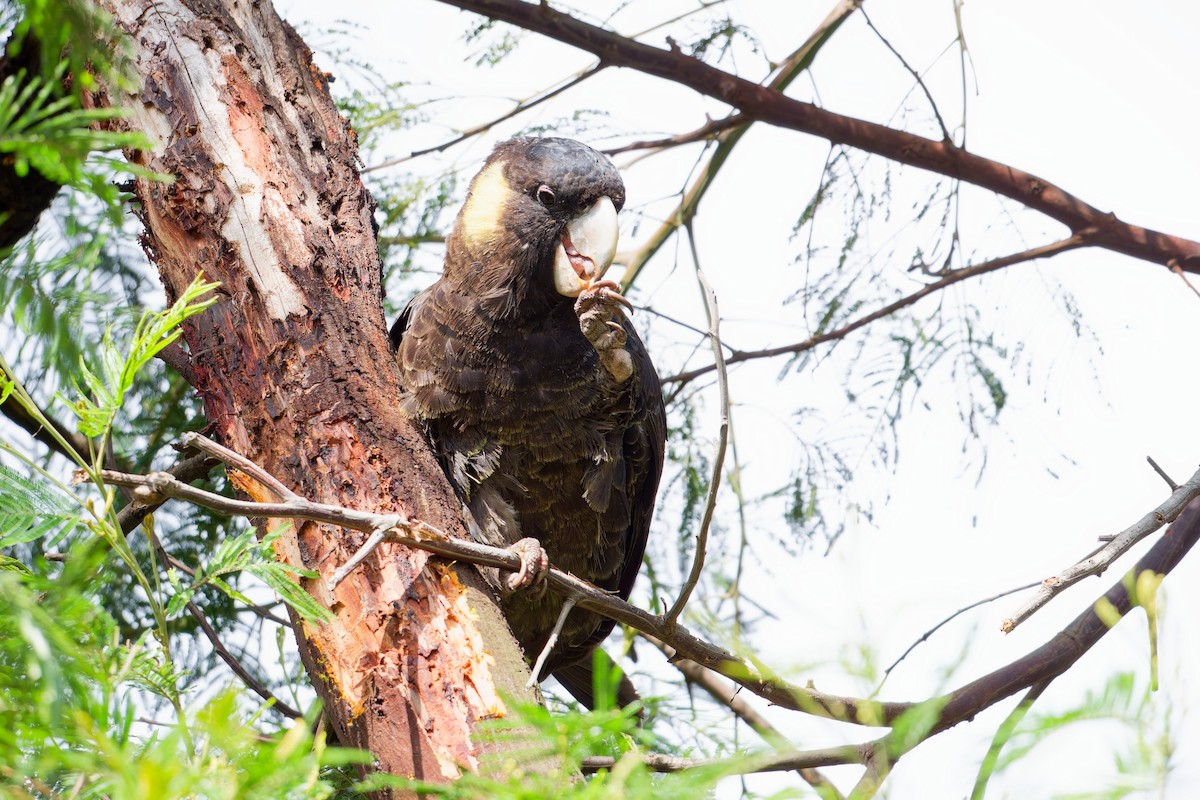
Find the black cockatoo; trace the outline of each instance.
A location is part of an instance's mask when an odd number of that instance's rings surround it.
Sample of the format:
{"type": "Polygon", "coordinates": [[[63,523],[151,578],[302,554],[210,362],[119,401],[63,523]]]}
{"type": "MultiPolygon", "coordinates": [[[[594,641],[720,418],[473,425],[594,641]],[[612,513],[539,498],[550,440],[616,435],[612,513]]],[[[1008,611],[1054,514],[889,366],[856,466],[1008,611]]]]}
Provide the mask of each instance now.
{"type": "MultiPolygon", "coordinates": [[[[518,138],[498,144],[473,182],[447,242],[443,276],[412,300],[390,331],[403,375],[403,410],[422,420],[449,479],[463,503],[470,533],[483,543],[517,548],[525,560],[521,573],[507,577],[501,603],[512,630],[530,661],[542,652],[562,607],[562,599],[544,590],[545,560],[626,599],[639,572],[663,462],[666,422],[657,373],[621,306],[628,305],[614,283],[602,277],[614,258],[618,236],[617,215],[625,200],[624,183],[610,159],[580,142],[558,138],[518,138]]],[[[612,630],[613,621],[580,609],[572,609],[538,679],[553,674],[580,702],[593,707],[592,652],[612,630]]],[[[617,697],[623,704],[636,697],[627,682],[617,697]]]]}

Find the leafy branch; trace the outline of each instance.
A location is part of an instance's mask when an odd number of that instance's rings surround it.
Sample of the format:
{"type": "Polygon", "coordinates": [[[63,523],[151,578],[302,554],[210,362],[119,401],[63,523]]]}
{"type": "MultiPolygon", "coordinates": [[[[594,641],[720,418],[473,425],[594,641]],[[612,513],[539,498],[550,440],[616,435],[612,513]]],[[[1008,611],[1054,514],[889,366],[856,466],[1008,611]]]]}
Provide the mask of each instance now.
{"type": "MultiPolygon", "coordinates": [[[[866,769],[852,797],[869,797],[898,759],[925,740],[964,721],[1018,691],[1051,681],[1064,672],[1138,603],[1135,582],[1125,578],[1045,644],[1021,658],[948,693],[919,702],[887,702],[831,695],[784,681],[759,664],[702,639],[673,620],[644,611],[552,566],[547,576],[549,587],[578,605],[603,614],[662,641],[671,659],[685,658],[723,675],[780,707],[850,723],[892,729],[881,738],[865,743],[772,756],[766,767],[791,769],[860,762],[866,769]]],[[[447,537],[443,532],[404,514],[380,514],[305,500],[251,461],[197,434],[185,434],[184,444],[209,454],[249,477],[279,499],[273,503],[231,499],[183,484],[166,473],[135,475],[104,471],[100,477],[109,484],[135,487],[135,492],[149,498],[174,497],[221,512],[257,517],[311,520],[371,534],[366,544],[341,567],[330,566],[330,586],[348,578],[354,568],[386,543],[419,549],[442,557],[514,571],[521,567],[520,556],[510,550],[447,537]]],[[[1200,489],[1188,483],[1175,490],[1169,502],[1187,504],[1174,525],[1131,570],[1130,575],[1167,575],[1200,538],[1200,489]]]]}

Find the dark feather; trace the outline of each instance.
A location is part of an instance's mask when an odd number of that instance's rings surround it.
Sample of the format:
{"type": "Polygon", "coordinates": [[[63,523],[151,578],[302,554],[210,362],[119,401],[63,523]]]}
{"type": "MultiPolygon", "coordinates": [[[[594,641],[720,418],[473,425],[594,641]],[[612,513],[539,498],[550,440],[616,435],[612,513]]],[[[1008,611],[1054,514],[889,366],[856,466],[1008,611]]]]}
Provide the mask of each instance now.
{"type": "MultiPolygon", "coordinates": [[[[590,657],[579,662],[558,669],[554,674],[555,679],[581,703],[590,709],[596,708],[594,666],[590,657]]],[[[641,699],[628,677],[622,673],[617,683],[615,697],[617,705],[625,707],[641,699]]],[[[614,673],[616,668],[606,654],[601,654],[601,658],[608,663],[608,671],[610,675],[614,673]]]]}

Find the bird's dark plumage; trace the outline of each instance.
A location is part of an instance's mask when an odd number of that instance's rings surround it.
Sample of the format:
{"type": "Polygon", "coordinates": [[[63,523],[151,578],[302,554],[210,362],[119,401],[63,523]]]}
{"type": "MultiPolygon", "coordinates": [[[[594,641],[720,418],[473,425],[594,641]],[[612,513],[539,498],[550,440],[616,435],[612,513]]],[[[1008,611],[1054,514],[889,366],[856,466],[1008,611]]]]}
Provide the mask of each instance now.
{"type": "MultiPolygon", "coordinates": [[[[646,542],[664,454],[665,416],[657,375],[638,335],[619,307],[623,300],[602,277],[616,243],[616,212],[624,203],[624,184],[612,163],[597,151],[569,139],[521,138],[499,144],[474,180],[447,244],[444,274],[410,303],[391,330],[403,376],[405,411],[423,420],[449,478],[463,502],[471,534],[487,544],[510,545],[527,536],[539,539],[552,564],[625,598],[636,580],[646,542]]],[[[590,705],[590,652],[612,631],[612,620],[574,608],[540,678],[555,672],[572,693],[590,705]]],[[[538,657],[560,613],[562,598],[517,590],[502,600],[509,623],[529,659],[538,657]]]]}

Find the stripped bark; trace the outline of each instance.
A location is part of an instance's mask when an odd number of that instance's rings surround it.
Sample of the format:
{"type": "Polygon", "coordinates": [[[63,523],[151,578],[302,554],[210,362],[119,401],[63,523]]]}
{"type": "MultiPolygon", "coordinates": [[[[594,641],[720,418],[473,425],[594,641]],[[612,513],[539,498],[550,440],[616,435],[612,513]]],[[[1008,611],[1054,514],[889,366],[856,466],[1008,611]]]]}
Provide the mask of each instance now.
{"type": "MultiPolygon", "coordinates": [[[[386,336],[371,198],[357,174],[355,135],[338,113],[308,48],[267,2],[244,3],[233,0],[101,0],[130,36],[144,86],[136,97],[107,98],[134,111],[127,122],[157,142],[154,152],[128,153],[136,164],[174,176],[174,183],[137,181],[144,247],[157,265],[169,298],[173,298],[200,272],[222,283],[222,301],[184,325],[193,382],[217,437],[307,497],[364,509],[404,512],[458,536],[463,533],[456,502],[420,432],[396,407],[397,374],[386,336]]],[[[276,549],[284,560],[322,573],[303,586],[335,615],[331,624],[294,623],[303,660],[341,743],[371,750],[383,770],[430,780],[447,780],[479,764],[478,721],[506,714],[503,692],[520,697],[528,672],[493,599],[470,568],[458,569],[389,543],[332,592],[325,581],[363,542],[361,533],[308,522],[289,524],[276,549]]]]}

